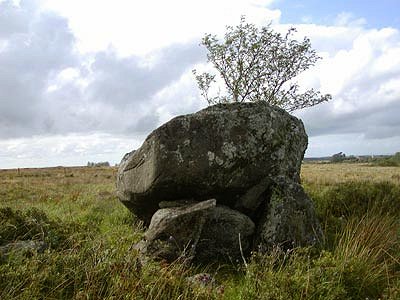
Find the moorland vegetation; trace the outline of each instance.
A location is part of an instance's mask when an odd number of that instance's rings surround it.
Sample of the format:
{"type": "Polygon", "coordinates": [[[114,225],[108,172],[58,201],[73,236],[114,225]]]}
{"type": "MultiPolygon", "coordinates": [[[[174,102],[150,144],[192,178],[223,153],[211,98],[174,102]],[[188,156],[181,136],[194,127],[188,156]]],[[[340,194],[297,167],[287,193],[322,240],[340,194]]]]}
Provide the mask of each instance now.
{"type": "Polygon", "coordinates": [[[98,167],[0,170],[0,247],[20,241],[31,240],[45,242],[45,249],[16,249],[5,253],[0,251],[0,299],[379,299],[399,299],[400,291],[400,169],[396,167],[383,167],[358,164],[304,164],[302,170],[302,183],[315,204],[317,213],[325,233],[326,240],[323,246],[316,248],[298,248],[285,252],[278,248],[267,254],[254,253],[246,266],[241,262],[205,265],[188,265],[178,260],[171,264],[152,262],[142,265],[133,246],[143,236],[143,225],[114,197],[116,168],[98,167]],[[193,288],[188,282],[187,277],[200,272],[207,272],[213,275],[219,283],[220,289],[205,289],[193,288]]]}

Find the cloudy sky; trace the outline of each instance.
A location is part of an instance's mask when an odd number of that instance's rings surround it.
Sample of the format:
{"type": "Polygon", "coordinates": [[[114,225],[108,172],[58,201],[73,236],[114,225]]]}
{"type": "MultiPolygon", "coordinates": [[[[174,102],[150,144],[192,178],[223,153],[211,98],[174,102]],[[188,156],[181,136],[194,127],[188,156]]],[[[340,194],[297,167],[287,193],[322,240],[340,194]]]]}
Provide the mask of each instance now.
{"type": "Polygon", "coordinates": [[[305,123],[310,140],[306,156],[328,156],[341,151],[347,154],[389,154],[400,151],[400,31],[400,2],[396,0],[367,1],[359,0],[320,1],[314,0],[201,0],[149,0],[145,1],[107,0],[25,0],[18,1],[0,0],[0,168],[83,165],[90,161],[108,161],[113,164],[119,162],[123,154],[140,146],[147,134],[176,115],[194,112],[208,105],[200,97],[190,70],[206,65],[206,53],[198,44],[205,33],[223,34],[226,25],[237,25],[241,15],[246,15],[248,21],[261,26],[270,23],[278,32],[294,25],[298,30],[298,37],[308,36],[322,58],[317,65],[300,76],[299,82],[303,88],[313,87],[334,97],[331,102],[294,113],[305,123]]]}

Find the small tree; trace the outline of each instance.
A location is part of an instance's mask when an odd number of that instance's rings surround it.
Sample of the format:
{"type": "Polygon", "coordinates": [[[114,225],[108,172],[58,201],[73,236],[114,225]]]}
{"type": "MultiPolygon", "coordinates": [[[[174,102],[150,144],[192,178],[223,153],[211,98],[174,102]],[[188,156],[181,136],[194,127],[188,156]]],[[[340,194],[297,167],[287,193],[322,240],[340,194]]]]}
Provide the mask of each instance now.
{"type": "Polygon", "coordinates": [[[344,162],[342,161],[346,160],[346,156],[345,153],[341,152],[337,153],[333,155],[332,156],[330,161],[333,163],[344,162]]]}
{"type": "Polygon", "coordinates": [[[312,106],[331,99],[329,94],[323,95],[313,89],[300,94],[298,84],[292,79],[310,67],[320,58],[311,47],[310,39],[306,38],[300,42],[290,38],[297,31],[291,27],[285,35],[275,32],[268,26],[263,27],[259,30],[255,25],[246,23],[244,16],[239,25],[235,27],[228,26],[223,42],[221,44],[215,35],[206,34],[202,40],[201,45],[205,46],[208,51],[207,58],[214,66],[226,87],[227,94],[222,96],[219,92],[216,96],[210,96],[210,88],[216,81],[216,74],[205,73],[199,74],[193,70],[196,79],[202,96],[211,104],[226,102],[264,101],[283,108],[290,112],[299,109],[312,106]]]}

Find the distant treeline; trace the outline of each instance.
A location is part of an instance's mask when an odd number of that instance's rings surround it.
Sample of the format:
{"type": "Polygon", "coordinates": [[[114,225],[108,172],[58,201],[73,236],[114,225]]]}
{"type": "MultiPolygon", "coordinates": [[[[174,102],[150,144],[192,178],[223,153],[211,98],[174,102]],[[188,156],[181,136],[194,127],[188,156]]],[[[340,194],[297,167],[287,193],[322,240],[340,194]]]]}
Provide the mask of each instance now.
{"type": "Polygon", "coordinates": [[[393,155],[366,155],[358,156],[352,155],[346,156],[346,154],[342,152],[338,152],[330,157],[309,158],[305,158],[303,162],[311,162],[334,163],[370,163],[371,165],[382,166],[400,166],[400,152],[398,152],[393,155]]]}
{"type": "Polygon", "coordinates": [[[88,162],[87,165],[87,167],[110,167],[110,163],[108,162],[88,162]]]}
{"type": "Polygon", "coordinates": [[[378,158],[377,158],[371,161],[374,165],[383,166],[400,166],[400,152],[398,152],[393,155],[388,157],[378,158]]]}

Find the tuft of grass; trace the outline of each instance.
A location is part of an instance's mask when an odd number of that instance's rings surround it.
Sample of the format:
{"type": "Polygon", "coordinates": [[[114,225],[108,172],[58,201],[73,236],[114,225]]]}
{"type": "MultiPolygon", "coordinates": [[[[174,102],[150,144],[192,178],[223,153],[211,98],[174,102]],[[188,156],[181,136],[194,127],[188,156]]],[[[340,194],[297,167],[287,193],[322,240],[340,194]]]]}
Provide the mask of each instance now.
{"type": "Polygon", "coordinates": [[[351,218],[362,219],[366,214],[382,216],[380,215],[398,216],[400,211],[400,186],[390,182],[354,182],[353,181],[333,185],[321,186],[305,185],[306,190],[315,203],[316,211],[325,232],[327,246],[331,248],[335,245],[344,227],[351,218]]]}
{"type": "Polygon", "coordinates": [[[191,289],[187,282],[186,277],[190,275],[192,270],[186,265],[180,262],[169,264],[151,262],[142,266],[137,252],[128,247],[133,242],[120,239],[116,242],[110,240],[88,239],[84,244],[61,251],[50,251],[30,257],[14,256],[5,263],[0,264],[0,299],[34,299],[38,298],[51,299],[197,299],[215,299],[212,293],[197,292],[191,289]]]}
{"type": "Polygon", "coordinates": [[[300,248],[287,252],[277,249],[266,255],[255,254],[252,258],[243,280],[233,289],[227,291],[228,299],[346,299],[397,299],[398,291],[398,279],[400,274],[399,263],[399,255],[400,245],[399,232],[400,226],[398,220],[392,217],[366,216],[360,220],[354,219],[347,224],[341,233],[341,237],[335,249],[331,251],[325,250],[319,254],[315,254],[315,249],[300,248]]]}
{"type": "Polygon", "coordinates": [[[81,224],[69,222],[63,222],[57,219],[53,220],[49,219],[44,211],[34,207],[23,211],[19,210],[15,210],[9,207],[0,208],[0,246],[11,242],[27,240],[35,240],[44,242],[48,248],[64,248],[76,241],[83,240],[91,233],[97,229],[92,228],[89,232],[87,226],[81,224]]]}
{"type": "Polygon", "coordinates": [[[346,225],[341,235],[334,252],[335,257],[341,270],[342,279],[348,288],[350,295],[359,295],[359,299],[364,299],[369,298],[376,299],[382,296],[387,284],[400,275],[399,271],[400,263],[399,259],[400,243],[400,239],[399,234],[400,226],[398,218],[391,216],[385,216],[374,214],[367,214],[360,219],[356,218],[350,220],[346,225]]]}

